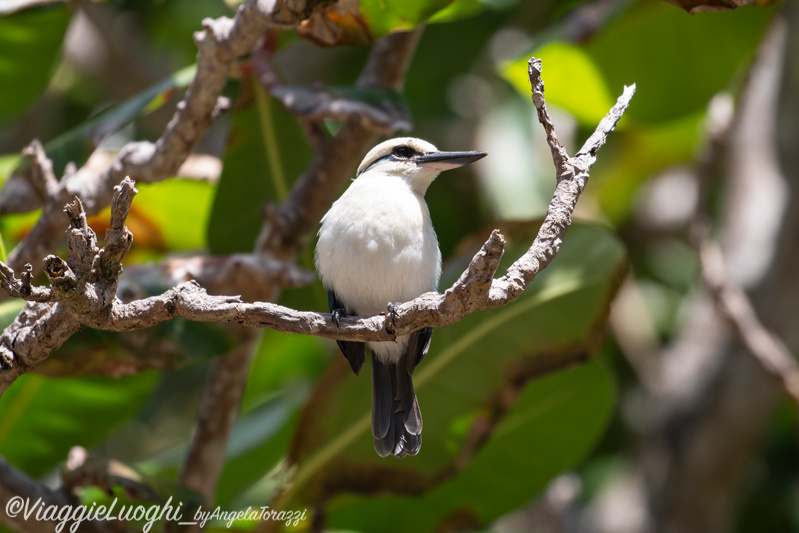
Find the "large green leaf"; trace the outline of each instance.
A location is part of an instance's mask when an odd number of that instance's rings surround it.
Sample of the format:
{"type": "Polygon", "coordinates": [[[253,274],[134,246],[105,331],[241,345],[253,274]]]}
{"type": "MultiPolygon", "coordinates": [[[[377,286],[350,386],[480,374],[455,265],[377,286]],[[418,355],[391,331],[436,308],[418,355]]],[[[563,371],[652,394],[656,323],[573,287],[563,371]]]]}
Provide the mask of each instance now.
{"type": "MultiPolygon", "coordinates": [[[[327,357],[327,347],[313,336],[289,335],[271,330],[265,330],[255,354],[242,404],[242,413],[237,420],[227,447],[225,466],[217,486],[217,503],[232,509],[240,504],[256,506],[269,498],[276,485],[270,483],[270,474],[284,458],[298,422],[298,414],[308,396],[311,382],[323,371],[327,357]]],[[[168,477],[174,475],[184,460],[188,444],[185,443],[153,459],[141,462],[137,467],[151,476],[168,477]]]]}
{"type": "Polygon", "coordinates": [[[619,92],[622,86],[637,83],[636,101],[625,114],[625,121],[656,122],[672,120],[678,116],[692,114],[703,110],[712,95],[730,86],[733,77],[752,57],[753,51],[775,10],[750,7],[724,13],[700,13],[690,16],[662,2],[646,2],[635,5],[622,16],[609,24],[593,39],[585,45],[585,50],[596,63],[612,92],[619,92]]]}
{"type": "Polygon", "coordinates": [[[41,476],[65,459],[68,451],[73,445],[90,446],[98,441],[136,412],[151,390],[155,382],[156,374],[144,373],[120,380],[106,377],[86,377],[63,379],[52,379],[28,372],[16,380],[4,394],[0,406],[0,453],[12,464],[33,476],[41,476]]]}
{"type": "Polygon", "coordinates": [[[669,121],[703,111],[712,95],[730,86],[736,73],[752,59],[752,53],[774,10],[748,8],[729,13],[686,15],[661,2],[638,3],[609,24],[591,40],[578,45],[560,41],[544,41],[530,52],[502,67],[501,72],[525,97],[530,94],[526,63],[531,55],[542,59],[547,101],[569,111],[585,126],[593,128],[609,109],[624,85],[637,84],[636,101],[626,113],[622,125],[625,129],[636,122],[652,124],[669,121]]]}
{"type": "Polygon", "coordinates": [[[298,413],[307,398],[309,386],[286,387],[282,392],[243,415],[237,423],[230,440],[225,466],[217,487],[217,502],[222,505],[229,504],[234,500],[238,500],[232,505],[257,505],[269,500],[271,495],[259,493],[256,498],[250,497],[250,501],[242,501],[242,493],[248,488],[265,477],[278,466],[279,462],[284,459],[298,421],[298,413]]]}
{"type": "Polygon", "coordinates": [[[255,240],[263,223],[264,203],[282,200],[291,184],[303,170],[310,159],[310,149],[297,120],[272,98],[267,97],[254,81],[251,87],[242,87],[242,91],[253,90],[257,104],[234,113],[227,150],[223,159],[224,166],[214,201],[207,232],[210,252],[217,255],[252,251],[255,240]]]}
{"type": "MultiPolygon", "coordinates": [[[[399,464],[381,459],[375,454],[369,428],[370,379],[366,371],[360,378],[344,373],[334,388],[328,383],[319,386],[332,391],[311,401],[312,421],[304,429],[306,438],[294,443],[300,457],[296,489],[301,489],[303,484],[339,473],[349,465],[393,471],[396,475],[427,479],[444,471],[453,464],[466,440],[471,422],[508,383],[509,374],[521,364],[534,364],[538,357],[559,355],[566,360],[594,350],[612,297],[626,263],[623,248],[611,233],[599,227],[578,225],[571,228],[557,259],[516,302],[493,311],[474,314],[452,326],[435,332],[430,353],[416,372],[414,380],[425,423],[424,445],[420,454],[399,464]]],[[[600,411],[589,415],[604,422],[576,424],[580,442],[594,442],[602,430],[612,403],[612,395],[602,387],[589,393],[600,411]]],[[[587,449],[564,447],[564,456],[552,461],[553,468],[528,481],[524,495],[513,494],[514,499],[530,496],[557,472],[581,458],[587,449]]],[[[549,420],[574,416],[572,403],[547,396],[519,409],[554,409],[549,420]]],[[[524,231],[509,231],[513,243],[505,254],[509,261],[519,256],[530,239],[530,226],[524,231]]],[[[451,270],[442,285],[450,283],[459,274],[466,257],[451,270]]],[[[589,372],[604,375],[594,364],[589,372]]],[[[533,443],[530,453],[539,453],[533,443]]]]}
{"type": "Polygon", "coordinates": [[[589,452],[602,434],[613,410],[615,395],[614,378],[603,361],[596,359],[586,364],[540,378],[529,383],[514,405],[494,431],[490,440],[457,476],[445,482],[423,497],[389,496],[357,499],[342,497],[332,505],[328,515],[330,525],[368,531],[385,531],[385,516],[392,516],[391,531],[433,531],[445,519],[455,516],[474,524],[485,525],[499,516],[524,504],[542,490],[548,481],[572,466],[589,452]]]}
{"type": "Polygon", "coordinates": [[[71,16],[71,9],[65,5],[26,10],[0,17],[0,87],[4,87],[0,101],[0,125],[21,114],[38,98],[48,85],[50,74],[59,56],[62,42],[71,16]]]}

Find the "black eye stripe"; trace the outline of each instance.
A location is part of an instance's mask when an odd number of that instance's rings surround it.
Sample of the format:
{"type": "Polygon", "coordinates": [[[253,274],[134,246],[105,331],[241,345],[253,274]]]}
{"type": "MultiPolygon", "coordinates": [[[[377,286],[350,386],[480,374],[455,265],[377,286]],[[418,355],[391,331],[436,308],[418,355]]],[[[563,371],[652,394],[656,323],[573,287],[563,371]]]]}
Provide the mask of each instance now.
{"type": "Polygon", "coordinates": [[[405,145],[401,145],[396,147],[392,150],[392,154],[397,157],[403,159],[409,159],[415,155],[419,154],[412,148],[405,145]]]}
{"type": "Polygon", "coordinates": [[[368,165],[360,170],[355,177],[359,176],[375,166],[380,162],[386,160],[407,161],[421,154],[414,149],[406,145],[402,145],[394,148],[392,150],[389,154],[378,158],[373,161],[368,165]]]}

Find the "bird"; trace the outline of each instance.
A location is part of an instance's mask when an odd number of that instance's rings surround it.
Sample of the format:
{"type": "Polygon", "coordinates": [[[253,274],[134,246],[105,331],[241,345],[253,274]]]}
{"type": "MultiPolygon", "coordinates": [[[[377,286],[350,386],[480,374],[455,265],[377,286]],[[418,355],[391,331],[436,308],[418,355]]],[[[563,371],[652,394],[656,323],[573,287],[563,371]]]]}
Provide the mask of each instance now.
{"type": "MultiPolygon", "coordinates": [[[[328,295],[329,308],[337,325],[341,316],[373,315],[387,311],[392,314],[399,303],[409,301],[427,292],[436,291],[441,273],[441,253],[424,196],[429,186],[442,171],[457,168],[483,158],[488,153],[477,151],[440,151],[430,143],[417,138],[403,137],[383,141],[368,152],[359,166],[354,180],[321,220],[315,252],[315,266],[328,295]]],[[[336,341],[355,374],[359,375],[369,348],[372,368],[372,430],[375,450],[380,457],[416,455],[421,447],[422,418],[411,375],[429,350],[433,329],[426,327],[390,341],[372,342],[336,341]]]]}

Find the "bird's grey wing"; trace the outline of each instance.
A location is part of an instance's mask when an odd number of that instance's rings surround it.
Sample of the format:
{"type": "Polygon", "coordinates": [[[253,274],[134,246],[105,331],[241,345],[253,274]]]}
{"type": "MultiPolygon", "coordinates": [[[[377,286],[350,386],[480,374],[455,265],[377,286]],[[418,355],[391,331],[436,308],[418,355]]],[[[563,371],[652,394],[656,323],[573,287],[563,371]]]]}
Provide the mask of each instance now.
{"type": "MultiPolygon", "coordinates": [[[[365,359],[365,354],[366,344],[362,342],[346,341],[342,341],[336,340],[337,343],[342,353],[346,358],[355,374],[359,375],[365,359]]],[[[345,316],[349,314],[337,297],[333,290],[328,290],[328,300],[331,313],[337,310],[341,314],[345,316]]]]}
{"type": "Polygon", "coordinates": [[[429,327],[418,330],[410,335],[409,343],[407,352],[408,356],[405,361],[408,374],[412,375],[415,368],[422,360],[427,353],[429,349],[433,332],[433,328],[429,327]]]}

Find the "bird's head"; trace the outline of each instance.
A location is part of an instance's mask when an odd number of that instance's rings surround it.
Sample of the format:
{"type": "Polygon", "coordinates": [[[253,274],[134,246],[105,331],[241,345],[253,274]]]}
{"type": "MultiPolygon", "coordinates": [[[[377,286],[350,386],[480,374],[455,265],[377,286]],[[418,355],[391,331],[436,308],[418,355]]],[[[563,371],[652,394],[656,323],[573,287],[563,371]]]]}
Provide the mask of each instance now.
{"type": "Polygon", "coordinates": [[[357,172],[358,177],[367,173],[376,172],[399,176],[406,180],[411,188],[420,194],[424,194],[431,183],[442,171],[456,168],[476,161],[488,154],[480,151],[450,152],[440,151],[433,145],[421,139],[405,137],[392,139],[379,144],[369,151],[360,165],[357,172]]]}

